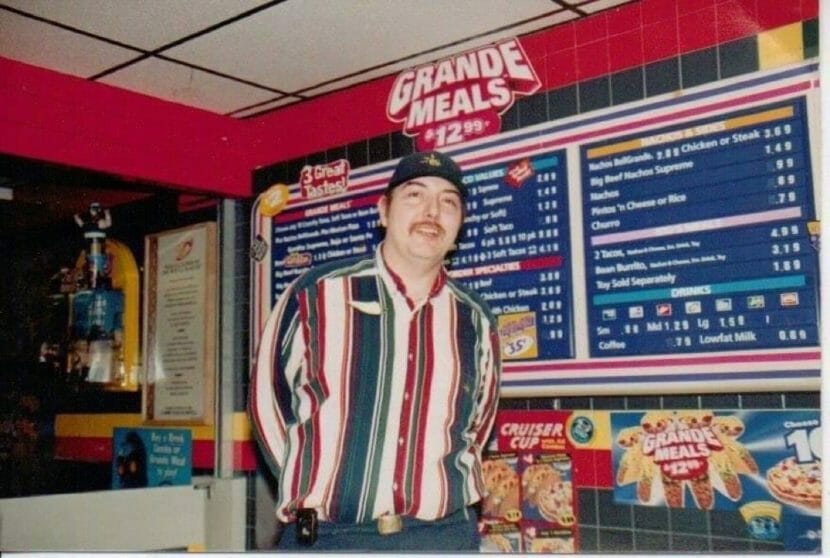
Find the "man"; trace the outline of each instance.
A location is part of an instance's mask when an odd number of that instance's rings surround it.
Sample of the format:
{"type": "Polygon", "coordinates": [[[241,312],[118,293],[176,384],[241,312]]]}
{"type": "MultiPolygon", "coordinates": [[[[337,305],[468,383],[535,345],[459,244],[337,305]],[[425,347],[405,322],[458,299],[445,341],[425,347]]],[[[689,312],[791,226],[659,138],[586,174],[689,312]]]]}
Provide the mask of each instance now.
{"type": "Polygon", "coordinates": [[[277,517],[284,525],[279,549],[342,550],[477,550],[476,517],[471,508],[484,494],[480,457],[495,418],[501,369],[495,319],[482,299],[449,277],[443,265],[448,252],[453,249],[464,218],[466,189],[458,165],[443,153],[410,154],[399,163],[377,207],[386,235],[373,257],[329,263],[303,274],[283,293],[265,326],[252,377],[251,414],[260,443],[278,478],[277,517]]]}

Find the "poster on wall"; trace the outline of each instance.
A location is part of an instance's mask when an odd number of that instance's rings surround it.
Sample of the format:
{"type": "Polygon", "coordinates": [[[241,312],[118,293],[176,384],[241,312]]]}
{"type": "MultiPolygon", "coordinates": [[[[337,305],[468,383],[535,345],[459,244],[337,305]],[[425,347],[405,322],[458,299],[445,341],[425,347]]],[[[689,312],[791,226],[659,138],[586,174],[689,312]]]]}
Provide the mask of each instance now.
{"type": "Polygon", "coordinates": [[[489,451],[485,452],[483,472],[488,494],[483,501],[479,529],[482,539],[481,550],[486,552],[573,553],[579,550],[578,510],[576,488],[606,486],[606,481],[597,474],[597,464],[610,464],[610,459],[604,460],[610,433],[607,413],[588,411],[564,411],[542,410],[532,411],[502,410],[497,415],[489,451]]]}
{"type": "MultiPolygon", "coordinates": [[[[739,391],[762,382],[766,389],[817,389],[821,362],[818,331],[819,239],[814,122],[818,92],[815,63],[788,69],[738,77],[673,96],[648,99],[622,107],[486,137],[471,137],[442,149],[459,161],[468,190],[468,216],[456,251],[449,256],[448,273],[482,295],[497,318],[503,358],[502,396],[517,396],[698,392],[702,390],[739,391]]],[[[349,257],[370,257],[381,240],[376,204],[394,169],[396,160],[353,169],[345,159],[304,167],[293,183],[270,183],[280,165],[255,173],[255,190],[262,192],[252,207],[252,276],[251,347],[254,351],[268,314],[284,288],[310,267],[349,257]]]]}
{"type": "Polygon", "coordinates": [[[192,432],[187,429],[170,429],[128,428],[116,427],[113,432],[112,489],[118,489],[187,485],[191,483],[192,468],[192,432]]]}
{"type": "Polygon", "coordinates": [[[216,319],[216,225],[211,222],[150,235],[145,238],[144,347],[145,380],[143,384],[142,412],[146,422],[161,423],[211,424],[213,419],[216,319]]]}
{"type": "Polygon", "coordinates": [[[698,410],[611,412],[613,449],[614,495],[616,502],[638,505],[710,510],[714,509],[739,510],[746,522],[749,534],[757,539],[781,540],[785,531],[811,531],[821,514],[822,498],[822,428],[819,411],[805,410],[778,411],[754,410],[722,411],[698,410]]]}

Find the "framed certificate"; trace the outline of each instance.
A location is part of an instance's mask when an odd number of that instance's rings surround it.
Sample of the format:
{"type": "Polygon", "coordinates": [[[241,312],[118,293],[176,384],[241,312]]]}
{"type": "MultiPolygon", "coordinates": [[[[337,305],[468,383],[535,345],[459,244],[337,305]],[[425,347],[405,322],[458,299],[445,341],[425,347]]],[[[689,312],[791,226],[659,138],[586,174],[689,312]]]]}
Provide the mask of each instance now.
{"type": "Polygon", "coordinates": [[[216,327],[216,286],[217,282],[216,223],[209,222],[145,236],[144,297],[144,372],[142,410],[144,422],[160,424],[213,424],[216,327]]]}

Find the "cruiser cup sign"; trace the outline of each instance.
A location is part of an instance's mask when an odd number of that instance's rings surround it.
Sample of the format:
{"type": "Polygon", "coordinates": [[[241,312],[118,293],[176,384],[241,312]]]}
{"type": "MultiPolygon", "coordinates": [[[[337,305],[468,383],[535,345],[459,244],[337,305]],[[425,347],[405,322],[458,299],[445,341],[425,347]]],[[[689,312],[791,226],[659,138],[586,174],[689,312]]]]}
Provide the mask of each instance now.
{"type": "Polygon", "coordinates": [[[475,138],[494,134],[500,132],[500,115],[512,106],[516,94],[530,95],[539,89],[541,84],[518,39],[515,38],[404,71],[397,78],[388,99],[387,114],[391,121],[403,122],[405,135],[415,137],[418,150],[427,150],[456,144],[475,138]]]}

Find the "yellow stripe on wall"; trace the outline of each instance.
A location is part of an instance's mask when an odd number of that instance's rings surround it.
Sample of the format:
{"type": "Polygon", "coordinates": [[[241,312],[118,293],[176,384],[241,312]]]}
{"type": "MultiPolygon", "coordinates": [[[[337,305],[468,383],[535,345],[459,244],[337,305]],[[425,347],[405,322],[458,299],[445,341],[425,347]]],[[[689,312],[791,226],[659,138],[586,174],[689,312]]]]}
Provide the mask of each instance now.
{"type": "Polygon", "coordinates": [[[759,69],[764,70],[802,61],[804,57],[803,34],[802,22],[795,23],[760,33],[758,39],[759,69]]]}
{"type": "MultiPolygon", "coordinates": [[[[140,427],[161,428],[153,425],[145,425],[140,413],[133,414],[127,413],[114,413],[110,414],[65,414],[57,415],[55,421],[55,437],[89,437],[106,438],[111,437],[114,428],[136,428],[140,427]]],[[[246,441],[251,439],[251,428],[247,413],[243,412],[236,412],[233,416],[233,441],[246,441]]],[[[191,429],[193,440],[214,440],[214,426],[188,426],[174,427],[191,429]]]]}

